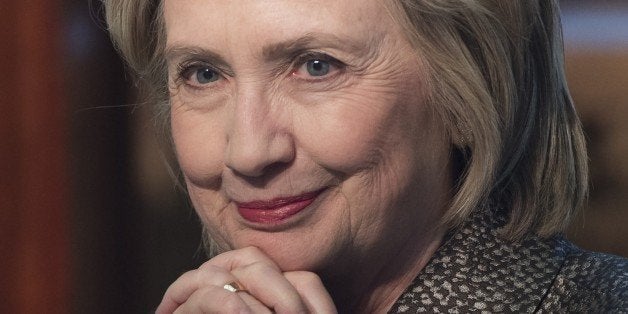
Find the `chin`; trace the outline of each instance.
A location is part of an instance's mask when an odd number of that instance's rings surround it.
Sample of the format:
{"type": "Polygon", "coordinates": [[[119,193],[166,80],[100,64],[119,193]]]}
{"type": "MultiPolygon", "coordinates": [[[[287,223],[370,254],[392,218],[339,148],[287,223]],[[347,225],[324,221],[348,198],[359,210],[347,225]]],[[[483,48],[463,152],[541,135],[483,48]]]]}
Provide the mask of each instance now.
{"type": "Polygon", "coordinates": [[[311,235],[305,235],[297,231],[292,232],[258,233],[242,239],[236,242],[236,249],[254,245],[270,257],[279,267],[283,271],[311,271],[315,272],[325,267],[330,261],[335,260],[334,257],[338,242],[325,239],[311,235]]]}

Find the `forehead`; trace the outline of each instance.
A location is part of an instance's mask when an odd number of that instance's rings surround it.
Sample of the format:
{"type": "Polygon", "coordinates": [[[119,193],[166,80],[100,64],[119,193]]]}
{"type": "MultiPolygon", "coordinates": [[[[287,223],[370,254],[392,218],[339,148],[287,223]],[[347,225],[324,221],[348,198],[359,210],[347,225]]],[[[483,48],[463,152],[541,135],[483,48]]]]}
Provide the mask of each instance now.
{"type": "Polygon", "coordinates": [[[398,31],[387,10],[385,1],[378,0],[220,0],[164,0],[164,14],[167,38],[167,45],[180,44],[192,44],[213,49],[229,47],[233,49],[249,48],[257,43],[265,43],[303,37],[309,34],[328,34],[338,38],[352,38],[358,40],[382,34],[390,34],[398,31]]]}

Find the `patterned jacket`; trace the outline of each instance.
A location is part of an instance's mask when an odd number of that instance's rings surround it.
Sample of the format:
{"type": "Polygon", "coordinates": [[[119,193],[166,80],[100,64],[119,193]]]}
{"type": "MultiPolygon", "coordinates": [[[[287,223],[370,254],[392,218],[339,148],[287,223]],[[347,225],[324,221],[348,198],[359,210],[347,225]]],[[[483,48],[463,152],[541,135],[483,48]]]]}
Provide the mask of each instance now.
{"type": "Polygon", "coordinates": [[[496,312],[583,313],[628,313],[628,259],[610,255],[582,250],[560,236],[544,239],[532,236],[518,243],[512,243],[499,238],[497,231],[504,221],[489,214],[478,214],[464,227],[446,237],[445,242],[422,271],[396,302],[389,313],[415,313],[420,312],[439,313],[496,312]]]}

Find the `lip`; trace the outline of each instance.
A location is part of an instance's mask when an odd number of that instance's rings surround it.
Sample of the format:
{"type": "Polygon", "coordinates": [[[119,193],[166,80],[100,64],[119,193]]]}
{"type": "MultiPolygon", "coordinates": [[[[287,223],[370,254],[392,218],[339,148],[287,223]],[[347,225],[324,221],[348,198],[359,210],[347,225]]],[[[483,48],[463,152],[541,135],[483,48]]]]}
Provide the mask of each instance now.
{"type": "Polygon", "coordinates": [[[321,189],[316,191],[306,193],[296,196],[286,197],[282,197],[270,200],[259,200],[241,203],[237,202],[236,203],[239,214],[246,220],[253,223],[268,224],[275,224],[291,217],[297,214],[306,208],[316,200],[316,198],[326,189],[321,189]]]}

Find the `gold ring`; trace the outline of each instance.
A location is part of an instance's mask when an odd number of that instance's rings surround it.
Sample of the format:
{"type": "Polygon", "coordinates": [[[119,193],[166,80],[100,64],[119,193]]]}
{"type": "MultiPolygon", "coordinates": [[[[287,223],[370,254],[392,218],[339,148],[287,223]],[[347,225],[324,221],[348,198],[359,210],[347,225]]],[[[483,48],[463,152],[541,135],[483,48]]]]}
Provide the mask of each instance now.
{"type": "Polygon", "coordinates": [[[234,281],[226,284],[223,286],[224,289],[235,293],[238,292],[246,292],[246,290],[238,283],[234,281]]]}

